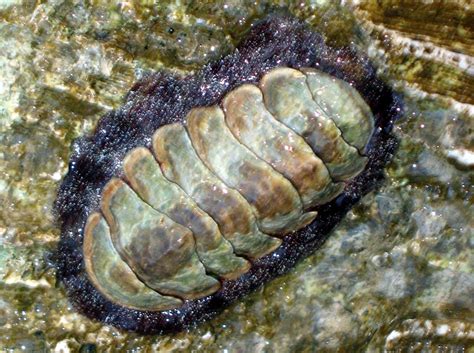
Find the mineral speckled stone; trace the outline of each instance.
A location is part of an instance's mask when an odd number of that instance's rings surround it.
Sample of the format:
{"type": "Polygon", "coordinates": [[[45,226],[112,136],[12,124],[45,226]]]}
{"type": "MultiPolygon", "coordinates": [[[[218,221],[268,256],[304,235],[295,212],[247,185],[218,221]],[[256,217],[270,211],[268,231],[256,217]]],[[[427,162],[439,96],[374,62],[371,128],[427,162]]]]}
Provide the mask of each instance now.
{"type": "Polygon", "coordinates": [[[319,35],[295,18],[273,14],[256,24],[234,53],[210,63],[194,75],[181,78],[168,73],[149,74],[132,88],[123,107],[102,117],[93,135],[76,140],[68,172],[58,194],[56,207],[63,229],[57,255],[58,274],[76,307],[86,315],[124,329],[147,333],[165,333],[185,329],[210,318],[227,306],[270,279],[287,271],[299,260],[316,249],[348,210],[383,178],[383,168],[397,144],[390,130],[401,109],[401,101],[375,74],[375,70],[364,56],[352,47],[335,48],[327,46],[319,35]]]}

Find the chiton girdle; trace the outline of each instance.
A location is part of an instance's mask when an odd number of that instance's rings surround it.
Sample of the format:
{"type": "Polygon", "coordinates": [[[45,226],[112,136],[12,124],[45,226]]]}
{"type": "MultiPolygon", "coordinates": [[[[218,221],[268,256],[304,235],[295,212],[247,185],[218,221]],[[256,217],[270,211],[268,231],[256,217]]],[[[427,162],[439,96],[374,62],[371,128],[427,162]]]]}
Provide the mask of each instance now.
{"type": "Polygon", "coordinates": [[[93,135],[76,140],[68,172],[58,194],[56,207],[63,230],[57,254],[58,276],[65,285],[72,302],[86,315],[124,329],[147,333],[164,333],[182,330],[208,319],[264,282],[285,272],[322,243],[330,231],[351,207],[383,178],[383,169],[397,145],[390,129],[402,108],[400,100],[376,75],[374,68],[364,56],[352,47],[334,48],[326,45],[320,36],[294,17],[271,15],[256,24],[234,53],[207,65],[195,75],[182,78],[163,72],[147,76],[132,88],[123,107],[102,117],[93,135]],[[216,206],[217,196],[201,182],[207,177],[221,192],[220,197],[227,197],[240,212],[229,214],[216,206]],[[128,288],[100,272],[112,264],[127,281],[128,288]],[[352,112],[343,109],[348,101],[362,118],[352,125],[345,117],[352,112]],[[145,245],[137,241],[137,234],[148,241],[145,245]],[[179,208],[172,200],[180,198],[179,208]],[[146,258],[136,256],[147,252],[146,258]]]}

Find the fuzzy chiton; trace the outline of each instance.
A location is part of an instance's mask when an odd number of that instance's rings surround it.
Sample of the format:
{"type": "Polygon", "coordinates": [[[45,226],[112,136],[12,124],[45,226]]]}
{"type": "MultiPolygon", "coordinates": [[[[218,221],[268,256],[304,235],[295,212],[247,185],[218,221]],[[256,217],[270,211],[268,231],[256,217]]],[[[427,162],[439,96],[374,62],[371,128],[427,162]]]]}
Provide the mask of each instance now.
{"type": "Polygon", "coordinates": [[[88,316],[125,329],[146,333],[163,333],[181,330],[209,318],[266,281],[285,272],[322,243],[330,231],[351,207],[383,178],[383,167],[392,155],[396,142],[390,131],[401,109],[400,99],[377,77],[370,62],[352,47],[334,48],[325,44],[321,36],[296,19],[288,16],[271,15],[256,24],[234,53],[207,65],[195,75],[182,78],[168,73],[151,74],[136,84],[127,96],[125,106],[102,117],[93,136],[80,138],[75,142],[69,170],[59,191],[56,207],[63,229],[57,255],[58,274],[75,306],[88,316]]]}

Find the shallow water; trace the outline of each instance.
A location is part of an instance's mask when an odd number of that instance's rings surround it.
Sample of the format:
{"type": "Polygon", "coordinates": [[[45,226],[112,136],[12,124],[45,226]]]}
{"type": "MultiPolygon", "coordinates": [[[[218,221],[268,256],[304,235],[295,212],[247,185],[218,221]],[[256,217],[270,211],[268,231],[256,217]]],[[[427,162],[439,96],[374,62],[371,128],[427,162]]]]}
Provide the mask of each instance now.
{"type": "Polygon", "coordinates": [[[51,212],[56,190],[66,170],[72,139],[91,132],[100,115],[119,106],[126,91],[147,70],[167,69],[186,74],[231,51],[253,20],[273,10],[270,3],[228,1],[224,4],[205,5],[193,1],[152,6],[147,2],[110,5],[105,2],[53,1],[47,3],[0,1],[0,201],[0,349],[7,351],[201,351],[250,352],[375,351],[474,351],[474,208],[473,204],[474,154],[474,7],[469,1],[420,3],[396,1],[343,1],[341,6],[329,1],[292,2],[289,10],[323,33],[332,44],[355,43],[375,61],[383,78],[406,98],[406,112],[394,129],[401,142],[381,188],[365,197],[346,217],[322,248],[288,274],[268,284],[215,319],[189,332],[166,336],[143,337],[87,320],[70,306],[63,287],[56,281],[50,258],[60,235],[51,212]]]}

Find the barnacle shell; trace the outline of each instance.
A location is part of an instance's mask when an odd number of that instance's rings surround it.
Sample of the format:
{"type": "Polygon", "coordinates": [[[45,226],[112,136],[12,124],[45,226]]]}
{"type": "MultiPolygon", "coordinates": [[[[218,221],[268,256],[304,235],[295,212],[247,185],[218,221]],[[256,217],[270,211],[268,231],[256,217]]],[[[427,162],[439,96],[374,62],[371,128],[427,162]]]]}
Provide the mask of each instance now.
{"type": "Polygon", "coordinates": [[[381,177],[381,169],[395,146],[389,132],[399,104],[394,94],[376,78],[365,61],[352,51],[331,51],[316,35],[295,19],[272,15],[256,27],[239,51],[205,68],[195,76],[182,80],[165,76],[140,83],[130,92],[127,106],[104,118],[92,138],[81,141],[57,200],[63,226],[63,235],[59,250],[59,274],[78,307],[88,315],[128,329],[144,332],[166,332],[179,330],[209,317],[265,281],[285,271],[319,244],[352,204],[381,177]],[[355,65],[367,75],[363,78],[351,75],[350,65],[355,65]],[[307,52],[300,39],[312,40],[315,50],[307,52]],[[293,50],[282,51],[281,43],[293,46],[293,50]],[[382,97],[386,104],[382,105],[373,97],[382,97]]]}

